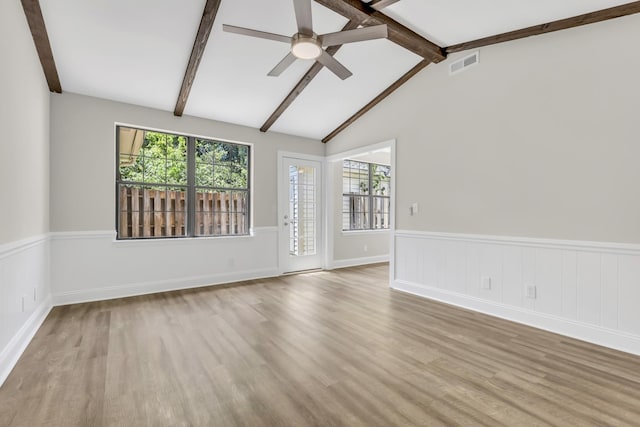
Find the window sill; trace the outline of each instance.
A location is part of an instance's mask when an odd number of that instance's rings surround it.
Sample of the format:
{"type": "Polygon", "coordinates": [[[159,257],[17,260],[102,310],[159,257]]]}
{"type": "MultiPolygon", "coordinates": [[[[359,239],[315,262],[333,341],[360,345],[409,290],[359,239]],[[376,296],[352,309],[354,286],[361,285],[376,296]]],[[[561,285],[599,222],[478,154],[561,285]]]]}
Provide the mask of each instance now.
{"type": "Polygon", "coordinates": [[[373,230],[341,230],[341,234],[344,235],[358,235],[377,234],[385,234],[390,232],[390,229],[375,229],[373,230]]]}
{"type": "Polygon", "coordinates": [[[154,243],[164,245],[169,245],[183,243],[203,242],[234,239],[233,240],[239,239],[242,240],[254,238],[256,233],[252,230],[250,234],[242,235],[222,235],[216,236],[188,237],[168,237],[152,238],[130,239],[120,239],[114,238],[112,242],[118,246],[141,245],[154,243]]]}

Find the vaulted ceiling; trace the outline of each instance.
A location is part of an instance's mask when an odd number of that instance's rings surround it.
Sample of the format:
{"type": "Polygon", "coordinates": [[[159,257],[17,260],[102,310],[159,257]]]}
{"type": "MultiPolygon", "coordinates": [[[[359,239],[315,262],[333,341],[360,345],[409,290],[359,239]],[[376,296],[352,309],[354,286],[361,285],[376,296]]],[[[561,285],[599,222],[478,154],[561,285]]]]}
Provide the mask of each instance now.
{"type": "Polygon", "coordinates": [[[156,108],[172,112],[217,120],[326,141],[426,66],[444,59],[448,53],[543,33],[640,12],[640,3],[616,0],[373,0],[315,0],[312,5],[314,31],[318,34],[383,23],[388,25],[389,38],[355,43],[329,49],[354,75],[343,81],[314,61],[298,60],[277,78],[266,75],[289,51],[288,44],[222,32],[222,24],[229,24],[289,36],[297,32],[293,0],[82,0],[40,0],[22,0],[50,88],[156,108]]]}

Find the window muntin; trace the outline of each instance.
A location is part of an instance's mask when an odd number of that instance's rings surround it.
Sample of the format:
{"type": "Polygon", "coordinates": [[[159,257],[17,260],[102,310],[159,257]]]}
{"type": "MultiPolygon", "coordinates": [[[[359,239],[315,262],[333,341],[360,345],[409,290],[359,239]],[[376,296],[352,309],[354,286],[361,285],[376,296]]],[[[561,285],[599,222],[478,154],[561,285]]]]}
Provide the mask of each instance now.
{"type": "Polygon", "coordinates": [[[118,138],[117,149],[118,164],[117,171],[117,225],[118,239],[133,239],[233,235],[245,235],[249,233],[249,213],[250,195],[249,180],[250,148],[246,145],[118,126],[117,131],[118,138]]]}
{"type": "Polygon", "coordinates": [[[194,234],[198,236],[248,234],[248,197],[249,163],[249,147],[244,145],[201,139],[195,139],[195,198],[196,225],[194,234]]]}
{"type": "Polygon", "coordinates": [[[316,217],[317,183],[316,168],[311,166],[303,166],[289,165],[289,207],[288,220],[290,229],[289,234],[289,254],[292,256],[308,256],[317,254],[316,217]]]}
{"type": "Polygon", "coordinates": [[[343,223],[342,230],[355,230],[389,229],[390,193],[390,166],[351,160],[343,160],[343,202],[342,207],[343,223]]]}

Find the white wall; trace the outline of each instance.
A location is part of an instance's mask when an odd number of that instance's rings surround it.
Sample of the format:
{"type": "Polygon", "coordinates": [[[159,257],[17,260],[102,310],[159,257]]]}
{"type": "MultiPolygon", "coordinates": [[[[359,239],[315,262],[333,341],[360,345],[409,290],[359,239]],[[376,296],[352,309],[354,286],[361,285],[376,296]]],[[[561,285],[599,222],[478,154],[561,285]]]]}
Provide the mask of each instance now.
{"type": "Polygon", "coordinates": [[[278,150],[316,155],[324,155],[324,146],[321,142],[274,133],[261,133],[256,129],[190,117],[177,118],[168,112],[73,94],[65,94],[52,97],[51,132],[52,181],[51,185],[52,271],[52,288],[56,304],[123,296],[277,275],[278,271],[277,186],[277,154],[278,150]],[[253,215],[254,235],[247,237],[115,242],[115,127],[116,122],[237,141],[253,143],[253,215]]]}
{"type": "Polygon", "coordinates": [[[634,352],[640,352],[640,317],[636,314],[640,296],[640,195],[636,188],[640,180],[637,116],[640,109],[640,55],[636,46],[640,36],[640,14],[596,24],[482,48],[479,65],[455,76],[448,76],[448,64],[465,53],[428,67],[328,144],[328,155],[380,140],[397,138],[396,197],[397,205],[393,287],[634,352]],[[535,284],[540,293],[535,300],[524,299],[524,284],[535,284]],[[482,275],[492,276],[495,288],[487,292],[479,288],[482,275]],[[420,204],[420,214],[409,217],[408,206],[414,201],[420,204]],[[544,249],[536,247],[535,239],[546,238],[544,249]]]}
{"type": "Polygon", "coordinates": [[[278,238],[278,227],[260,227],[255,229],[253,236],[188,239],[168,239],[148,241],[115,241],[115,231],[53,233],[51,237],[51,272],[54,303],[57,305],[121,297],[245,280],[279,275],[277,250],[278,238]]]}
{"type": "Polygon", "coordinates": [[[376,141],[396,138],[398,229],[640,243],[640,193],[632,186],[640,180],[637,116],[640,109],[640,87],[637,83],[640,67],[637,42],[640,37],[640,14],[573,29],[482,48],[478,67],[450,77],[447,68],[450,62],[464,53],[425,69],[327,145],[327,153],[332,154],[376,141]],[[420,203],[420,215],[409,216],[407,208],[413,200],[420,203]]]}
{"type": "Polygon", "coordinates": [[[19,1],[2,1],[0,5],[0,56],[2,60],[0,67],[0,127],[2,134],[0,145],[0,259],[0,385],[2,383],[50,308],[49,293],[48,250],[45,234],[49,226],[49,93],[21,5],[19,1]]]}
{"type": "Polygon", "coordinates": [[[51,155],[53,168],[51,175],[51,231],[80,231],[111,230],[115,228],[115,123],[125,123],[147,128],[166,130],[249,143],[253,143],[254,170],[253,207],[254,214],[253,225],[257,227],[275,226],[277,213],[276,184],[277,151],[281,150],[319,155],[324,155],[324,145],[318,141],[276,133],[262,133],[252,128],[186,116],[179,118],[169,112],[74,94],[52,95],[51,128],[51,155]]]}
{"type": "Polygon", "coordinates": [[[0,6],[0,52],[2,56],[2,64],[0,68],[0,91],[2,98],[0,105],[0,129],[2,129],[2,140],[0,144],[0,192],[2,199],[0,206],[0,244],[11,242],[48,232],[49,188],[49,93],[24,14],[19,1],[4,1],[0,6]]]}

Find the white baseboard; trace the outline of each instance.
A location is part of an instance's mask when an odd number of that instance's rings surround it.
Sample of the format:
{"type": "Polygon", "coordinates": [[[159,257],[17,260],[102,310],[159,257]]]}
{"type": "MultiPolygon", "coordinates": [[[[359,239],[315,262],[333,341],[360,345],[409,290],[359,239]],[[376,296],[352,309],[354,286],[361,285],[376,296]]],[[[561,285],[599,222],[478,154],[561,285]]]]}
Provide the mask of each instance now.
{"type": "Polygon", "coordinates": [[[329,270],[333,269],[351,267],[372,264],[385,262],[389,262],[389,255],[379,255],[381,256],[364,257],[356,258],[341,260],[333,260],[327,268],[329,270]]]}
{"type": "Polygon", "coordinates": [[[258,270],[227,273],[207,276],[187,277],[176,279],[155,281],[105,287],[59,293],[54,294],[53,301],[55,306],[106,300],[171,291],[197,288],[239,282],[247,280],[261,279],[278,276],[280,272],[276,269],[258,270]]]}
{"type": "Polygon", "coordinates": [[[51,297],[47,297],[37,308],[0,353],[0,386],[2,385],[37,332],[52,308],[52,304],[51,297]]]}
{"type": "Polygon", "coordinates": [[[507,305],[483,299],[438,288],[421,285],[400,280],[396,280],[391,284],[393,289],[437,301],[471,310],[518,323],[599,345],[634,354],[640,355],[640,337],[635,335],[603,327],[517,307],[507,305]]]}

